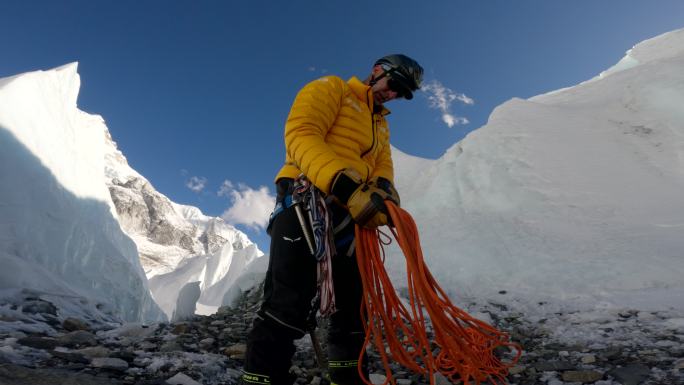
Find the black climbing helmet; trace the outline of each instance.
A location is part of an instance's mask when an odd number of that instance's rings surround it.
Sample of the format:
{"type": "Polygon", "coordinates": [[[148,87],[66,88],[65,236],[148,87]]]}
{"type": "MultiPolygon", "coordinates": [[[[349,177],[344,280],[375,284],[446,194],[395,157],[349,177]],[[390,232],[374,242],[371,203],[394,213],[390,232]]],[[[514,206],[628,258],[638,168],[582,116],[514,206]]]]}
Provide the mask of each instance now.
{"type": "Polygon", "coordinates": [[[393,80],[395,80],[402,89],[401,93],[404,98],[409,100],[413,98],[412,92],[420,88],[423,76],[423,68],[414,60],[403,54],[393,54],[381,58],[376,61],[374,65],[380,65],[385,71],[377,80],[384,76],[388,76],[393,80]]]}

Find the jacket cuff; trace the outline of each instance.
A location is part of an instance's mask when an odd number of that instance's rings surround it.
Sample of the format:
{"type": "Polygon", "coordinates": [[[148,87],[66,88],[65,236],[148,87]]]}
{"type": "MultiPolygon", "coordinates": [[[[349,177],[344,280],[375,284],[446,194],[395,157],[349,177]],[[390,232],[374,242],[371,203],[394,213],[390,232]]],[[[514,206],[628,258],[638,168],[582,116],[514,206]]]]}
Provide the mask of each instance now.
{"type": "Polygon", "coordinates": [[[331,192],[342,204],[346,205],[349,199],[354,192],[361,184],[357,182],[343,172],[339,172],[332,184],[331,192]]]}

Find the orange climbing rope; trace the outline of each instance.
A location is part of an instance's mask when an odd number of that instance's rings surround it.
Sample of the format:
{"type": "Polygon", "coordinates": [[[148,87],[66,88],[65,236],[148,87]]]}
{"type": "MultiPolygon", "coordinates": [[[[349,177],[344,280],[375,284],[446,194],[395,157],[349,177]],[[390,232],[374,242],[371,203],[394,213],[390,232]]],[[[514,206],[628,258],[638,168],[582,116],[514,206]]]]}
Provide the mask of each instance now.
{"type": "MultiPolygon", "coordinates": [[[[366,324],[366,346],[373,341],[387,374],[385,384],[394,383],[389,363],[396,362],[409,369],[429,377],[431,385],[435,384],[435,373],[439,372],[455,383],[461,381],[465,384],[480,384],[485,381],[494,384],[506,384],[507,370],[519,360],[522,350],[519,345],[510,341],[509,335],[471,316],[451,303],[428,269],[423,258],[416,225],[409,213],[390,202],[385,201],[395,227],[390,229],[406,257],[410,311],[401,301],[394,289],[383,265],[384,257],[377,231],[356,227],[357,258],[364,290],[364,301],[361,312],[366,324]],[[495,350],[502,348],[515,351],[515,356],[507,364],[498,357],[501,352],[495,350]],[[431,321],[435,341],[429,341],[426,326],[431,321]]],[[[359,360],[359,374],[363,377],[361,368],[363,352],[359,360]]],[[[367,379],[363,379],[367,384],[371,384],[367,379]]]]}

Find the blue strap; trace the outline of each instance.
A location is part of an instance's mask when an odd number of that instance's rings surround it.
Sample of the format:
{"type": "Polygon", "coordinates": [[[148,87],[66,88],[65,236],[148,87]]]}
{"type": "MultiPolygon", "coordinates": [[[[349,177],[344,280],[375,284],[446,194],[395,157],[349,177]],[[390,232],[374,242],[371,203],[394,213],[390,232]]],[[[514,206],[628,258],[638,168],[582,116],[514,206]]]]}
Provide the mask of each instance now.
{"type": "Polygon", "coordinates": [[[336,238],[335,243],[336,248],[340,249],[348,245],[353,241],[354,241],[355,235],[354,233],[351,233],[346,236],[340,239],[336,238]]]}
{"type": "Polygon", "coordinates": [[[270,215],[267,229],[270,229],[272,223],[276,216],[286,209],[287,208],[291,207],[293,204],[292,200],[292,196],[293,195],[289,194],[284,197],[282,201],[277,201],[273,211],[270,215]]]}

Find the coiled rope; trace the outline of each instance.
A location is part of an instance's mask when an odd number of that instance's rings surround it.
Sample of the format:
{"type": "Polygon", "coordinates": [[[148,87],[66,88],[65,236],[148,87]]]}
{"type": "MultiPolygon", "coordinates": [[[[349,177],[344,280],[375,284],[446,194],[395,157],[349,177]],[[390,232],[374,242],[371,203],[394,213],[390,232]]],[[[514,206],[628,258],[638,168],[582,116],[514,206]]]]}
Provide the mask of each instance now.
{"type": "MultiPolygon", "coordinates": [[[[388,376],[384,384],[395,383],[389,363],[396,362],[409,369],[429,377],[431,385],[435,384],[435,373],[439,372],[453,382],[461,381],[465,384],[480,384],[485,381],[494,384],[506,384],[508,369],[518,361],[522,352],[520,345],[511,342],[509,335],[471,316],[451,303],[426,266],[421,249],[416,225],[409,213],[389,201],[385,201],[395,228],[390,228],[406,258],[408,291],[410,310],[405,307],[396,293],[384,267],[384,251],[381,247],[378,230],[368,230],[356,225],[357,258],[364,291],[361,313],[366,325],[366,338],[364,347],[373,341],[388,376]],[[515,350],[515,356],[506,364],[497,355],[500,348],[515,350]],[[432,324],[435,339],[431,344],[426,329],[428,319],[432,324]]],[[[363,351],[359,359],[359,374],[363,379],[362,368],[363,351]]],[[[371,385],[370,381],[364,378],[366,384],[371,385]]]]}

